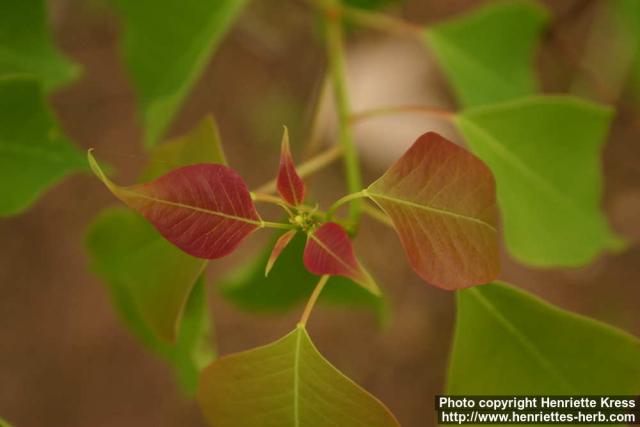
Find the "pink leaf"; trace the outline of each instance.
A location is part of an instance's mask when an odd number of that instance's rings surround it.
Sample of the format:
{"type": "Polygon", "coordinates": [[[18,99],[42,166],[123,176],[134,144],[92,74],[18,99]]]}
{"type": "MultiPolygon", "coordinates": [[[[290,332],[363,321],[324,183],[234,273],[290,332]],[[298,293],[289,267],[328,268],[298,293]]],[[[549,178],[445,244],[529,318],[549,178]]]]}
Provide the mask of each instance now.
{"type": "Polygon", "coordinates": [[[116,196],[151,222],[165,238],[190,255],[209,259],[220,258],[232,252],[244,238],[263,224],[256,211],[245,183],[235,171],[223,165],[215,164],[199,164],[178,168],[151,182],[127,187],[120,187],[109,180],[99,167],[93,156],[89,152],[89,161],[95,173],[116,196]]]}
{"type": "Polygon", "coordinates": [[[304,252],[304,263],[308,271],[317,275],[337,275],[344,276],[353,280],[376,295],[380,293],[379,289],[374,281],[357,260],[349,237],[343,228],[338,224],[329,222],[324,224],[308,235],[307,243],[304,252]]]}
{"type": "Polygon", "coordinates": [[[423,134],[402,157],[380,178],[365,190],[365,194],[376,202],[391,219],[400,237],[410,263],[419,276],[429,283],[450,290],[486,283],[496,278],[499,272],[499,259],[496,227],[497,213],[494,177],[486,165],[471,153],[435,133],[423,134]]]}
{"type": "Polygon", "coordinates": [[[297,230],[290,230],[285,233],[279,237],[274,246],[267,263],[265,270],[265,276],[267,276],[281,253],[286,247],[290,242],[295,235],[297,230]]]}
{"type": "Polygon", "coordinates": [[[289,131],[285,128],[281,146],[281,153],[279,170],[277,180],[277,189],[282,198],[289,203],[296,206],[303,202],[305,194],[305,185],[296,170],[290,150],[288,132],[289,131]]]}

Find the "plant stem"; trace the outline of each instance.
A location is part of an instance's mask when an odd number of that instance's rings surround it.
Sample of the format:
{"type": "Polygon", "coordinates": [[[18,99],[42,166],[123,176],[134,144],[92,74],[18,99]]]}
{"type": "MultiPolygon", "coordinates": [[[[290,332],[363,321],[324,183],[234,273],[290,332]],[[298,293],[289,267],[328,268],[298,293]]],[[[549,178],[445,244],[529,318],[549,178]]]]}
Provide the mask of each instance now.
{"type": "MultiPolygon", "coordinates": [[[[301,178],[307,177],[329,165],[342,156],[343,152],[343,148],[337,145],[332,147],[303,163],[297,168],[298,173],[301,178]]],[[[256,193],[269,194],[275,192],[277,184],[275,178],[258,187],[254,192],[256,193]]]]}
{"type": "Polygon", "coordinates": [[[291,205],[278,197],[267,194],[252,192],[251,195],[252,200],[259,202],[262,202],[274,204],[280,207],[288,213],[291,217],[292,213],[291,208],[295,207],[291,205]]]}
{"type": "Polygon", "coordinates": [[[290,230],[296,228],[293,224],[282,223],[278,223],[266,221],[262,221],[260,225],[264,228],[270,228],[279,229],[290,230]]]}
{"type": "Polygon", "coordinates": [[[329,4],[328,0],[309,0],[312,4],[325,10],[325,12],[339,18],[344,18],[360,26],[403,36],[408,36],[422,40],[424,36],[425,28],[419,25],[411,23],[401,19],[384,14],[365,10],[359,8],[347,6],[341,3],[329,4]]]}
{"type": "Polygon", "coordinates": [[[361,191],[349,194],[344,196],[333,203],[327,212],[330,217],[341,205],[361,198],[366,197],[366,190],[361,190],[361,191]]]}
{"type": "Polygon", "coordinates": [[[323,275],[318,282],[311,295],[306,305],[299,322],[298,321],[298,325],[305,326],[316,303],[323,289],[327,282],[330,277],[329,275],[323,275]]]}
{"type": "Polygon", "coordinates": [[[418,105],[403,105],[399,106],[381,107],[352,114],[350,118],[350,123],[355,124],[365,120],[381,116],[406,113],[412,113],[421,114],[441,119],[451,123],[456,116],[455,112],[435,107],[431,107],[418,105]]]}
{"type": "MultiPolygon", "coordinates": [[[[337,110],[339,130],[339,141],[344,150],[344,164],[348,191],[353,192],[359,191],[362,187],[359,161],[358,156],[349,125],[350,107],[346,83],[342,20],[328,9],[325,9],[325,27],[326,45],[329,64],[329,69],[332,81],[335,101],[337,110]]],[[[355,201],[350,204],[349,215],[350,223],[357,225],[361,212],[361,201],[355,201]]],[[[339,6],[338,0],[324,0],[324,4],[329,8],[334,8],[339,6]]]]}
{"type": "Polygon", "coordinates": [[[367,215],[381,223],[393,228],[394,228],[394,225],[390,218],[381,210],[367,203],[363,204],[363,213],[367,215]]]}

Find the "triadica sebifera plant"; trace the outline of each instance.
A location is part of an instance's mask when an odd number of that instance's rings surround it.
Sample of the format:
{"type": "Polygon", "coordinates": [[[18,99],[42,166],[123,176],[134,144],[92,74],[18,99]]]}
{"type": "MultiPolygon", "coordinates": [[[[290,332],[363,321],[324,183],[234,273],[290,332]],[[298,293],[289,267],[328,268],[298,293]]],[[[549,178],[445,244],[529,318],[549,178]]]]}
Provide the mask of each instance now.
{"type": "MultiPolygon", "coordinates": [[[[313,343],[312,312],[328,302],[373,310],[384,324],[386,294],[410,283],[377,281],[388,265],[369,261],[357,240],[375,221],[385,225],[375,229],[395,234],[404,253],[380,246],[389,263],[406,262],[431,291],[455,295],[456,322],[451,341],[430,343],[451,349],[441,393],[453,395],[640,395],[640,341],[628,333],[556,307],[502,280],[512,277],[500,271],[501,260],[537,269],[576,269],[608,251],[614,258],[629,243],[613,232],[600,208],[603,190],[601,153],[615,110],[573,95],[542,93],[533,60],[542,40],[554,38],[562,21],[536,2],[523,0],[491,2],[460,16],[423,26],[380,11],[386,0],[312,0],[295,2],[309,15],[327,63],[317,78],[325,89],[310,106],[312,119],[304,141],[294,130],[306,127],[293,120],[291,143],[287,128],[271,136],[274,153],[280,147],[279,162],[261,162],[260,169],[272,168],[271,180],[257,187],[246,185],[253,172],[226,157],[216,120],[209,115],[181,136],[161,142],[205,64],[240,13],[258,5],[240,0],[115,1],[115,15],[121,19],[121,51],[139,106],[146,163],[131,186],[115,175],[118,164],[103,165],[108,156],[99,144],[85,156],[67,140],[47,106],[47,94],[77,76],[76,66],[55,51],[42,19],[46,8],[41,0],[5,3],[6,15],[19,21],[0,41],[0,215],[16,214],[28,207],[47,186],[68,173],[91,170],[122,204],[103,210],[90,225],[86,239],[92,270],[104,280],[115,308],[137,339],[170,364],[187,396],[194,396],[207,422],[214,427],[353,427],[398,426],[405,415],[389,393],[358,380],[385,400],[389,407],[330,364],[313,343]],[[458,107],[454,110],[428,105],[387,105],[355,111],[347,82],[348,42],[362,28],[424,45],[446,80],[458,107]],[[217,312],[209,307],[208,292],[213,289],[241,310],[266,313],[298,311],[288,333],[274,342],[238,353],[219,355],[212,331],[217,312]],[[409,114],[429,119],[411,140],[396,141],[407,150],[389,161],[385,172],[369,182],[361,174],[360,151],[370,147],[355,144],[354,127],[376,117],[409,114]],[[211,284],[212,261],[229,256],[255,233],[271,233],[267,247],[241,257],[232,272],[211,284]],[[327,189],[314,175],[335,163],[342,163],[343,185],[327,189]],[[331,102],[337,119],[334,133],[322,115],[331,102]],[[433,130],[440,121],[452,131],[446,138],[433,130]],[[324,197],[331,192],[335,201],[326,204],[324,197]]],[[[610,0],[606,4],[616,21],[611,27],[633,40],[640,9],[636,0],[610,0]]],[[[602,75],[579,62],[575,67],[576,88],[586,86],[602,75]]],[[[433,396],[414,396],[421,404],[423,425],[434,424],[433,396]]],[[[599,64],[614,63],[611,55],[633,49],[596,49],[584,56],[604,57],[599,64]]],[[[391,85],[405,76],[398,75],[384,81],[391,85]]],[[[217,337],[236,332],[218,328],[217,337]]],[[[624,63],[636,64],[631,54],[624,63]]],[[[436,369],[425,362],[424,370],[436,369]]]]}

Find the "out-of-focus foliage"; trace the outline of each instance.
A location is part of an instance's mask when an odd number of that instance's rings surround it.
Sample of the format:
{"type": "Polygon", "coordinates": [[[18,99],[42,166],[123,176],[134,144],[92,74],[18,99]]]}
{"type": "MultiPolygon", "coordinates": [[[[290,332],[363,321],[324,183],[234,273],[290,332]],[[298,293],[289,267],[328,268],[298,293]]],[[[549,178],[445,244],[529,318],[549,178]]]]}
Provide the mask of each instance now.
{"type": "Polygon", "coordinates": [[[526,99],[463,111],[457,118],[458,126],[472,150],[490,166],[497,180],[498,201],[502,212],[505,239],[510,253],[523,262],[538,266],[577,266],[587,263],[603,250],[620,248],[621,242],[611,231],[600,208],[602,194],[601,153],[611,119],[611,110],[571,97],[532,97],[526,99]]]}
{"type": "Polygon", "coordinates": [[[0,216],[20,213],[32,204],[43,191],[70,173],[88,169],[83,155],[63,135],[52,113],[46,104],[42,84],[33,77],[21,76],[0,76],[0,195],[0,216]]]}
{"type": "Polygon", "coordinates": [[[449,80],[460,103],[465,107],[472,107],[509,100],[535,93],[537,89],[537,81],[533,68],[534,53],[540,36],[548,20],[547,12],[534,2],[516,0],[512,1],[489,2],[487,6],[447,22],[437,24],[427,29],[425,33],[427,45],[432,49],[449,80]]]}
{"type": "Polygon", "coordinates": [[[117,0],[116,5],[123,22],[122,50],[137,93],[140,112],[145,131],[145,141],[147,146],[154,145],[163,134],[196,80],[200,75],[210,57],[235,18],[245,4],[245,0],[170,0],[158,2],[151,0],[117,0]]]}
{"type": "MultiPolygon", "coordinates": [[[[293,308],[308,298],[319,278],[308,272],[303,265],[302,256],[305,244],[305,237],[299,233],[283,251],[274,265],[268,277],[265,277],[264,270],[273,246],[275,239],[251,261],[246,261],[219,285],[220,292],[237,306],[257,312],[272,313],[284,312],[293,308]]],[[[320,302],[329,305],[343,305],[355,308],[366,308],[374,311],[382,323],[386,319],[387,309],[384,297],[376,296],[347,278],[339,277],[331,277],[320,296],[320,302]]]]}
{"type": "Polygon", "coordinates": [[[125,209],[118,208],[104,211],[90,227],[87,239],[87,244],[92,260],[92,267],[105,281],[115,307],[130,330],[150,349],[168,361],[173,367],[181,383],[187,392],[193,393],[197,385],[200,370],[213,359],[214,355],[210,340],[210,323],[204,279],[196,280],[196,275],[200,273],[203,261],[191,258],[160,237],[153,227],[138,215],[125,209]],[[174,325],[178,326],[175,343],[167,343],[165,335],[173,332],[174,325]],[[165,327],[164,322],[176,321],[165,327]],[[176,307],[180,312],[175,315],[176,307]]]}
{"type": "Polygon", "coordinates": [[[80,68],[65,58],[56,48],[48,27],[45,0],[3,0],[0,4],[0,76],[11,74],[28,74],[41,81],[46,91],[53,89],[71,81],[78,75],[80,68]]]}
{"type": "Polygon", "coordinates": [[[640,102],[640,2],[633,0],[610,0],[598,3],[597,14],[592,25],[592,32],[589,37],[584,51],[584,57],[576,70],[578,75],[574,87],[574,92],[606,102],[613,103],[623,94],[625,88],[631,87],[630,95],[640,102]]]}
{"type": "Polygon", "coordinates": [[[377,399],[334,368],[317,350],[303,326],[299,325],[295,330],[276,342],[251,350],[220,358],[204,370],[198,392],[198,399],[206,419],[216,427],[235,427],[256,425],[324,427],[330,419],[332,425],[348,427],[399,427],[399,423],[385,406],[377,399]]]}
{"type": "Polygon", "coordinates": [[[448,379],[447,393],[465,395],[594,395],[598,394],[621,395],[637,395],[640,391],[640,340],[624,332],[591,319],[566,312],[509,285],[496,283],[459,291],[457,323],[448,379]]]}

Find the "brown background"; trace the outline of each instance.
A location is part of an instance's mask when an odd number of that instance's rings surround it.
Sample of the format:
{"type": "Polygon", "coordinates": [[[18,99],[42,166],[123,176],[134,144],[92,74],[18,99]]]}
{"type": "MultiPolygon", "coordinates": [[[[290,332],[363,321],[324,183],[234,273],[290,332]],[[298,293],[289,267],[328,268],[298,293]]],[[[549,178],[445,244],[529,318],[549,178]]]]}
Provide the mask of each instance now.
{"type": "MultiPolygon", "coordinates": [[[[86,227],[100,210],[115,201],[92,176],[74,176],[50,191],[24,215],[0,221],[2,252],[0,259],[0,414],[19,427],[204,426],[196,404],[181,396],[168,367],[140,346],[116,317],[102,283],[89,271],[83,241],[86,227]]],[[[277,163],[277,150],[282,123],[290,124],[294,141],[302,140],[307,128],[308,105],[312,104],[324,66],[323,51],[308,10],[300,2],[255,1],[227,38],[188,99],[170,134],[186,131],[209,111],[218,118],[230,162],[254,186],[271,177],[277,163]]],[[[386,402],[404,426],[433,426],[432,396],[442,390],[454,318],[453,295],[425,285],[412,273],[401,255],[401,248],[393,233],[370,221],[356,242],[360,255],[385,287],[393,307],[393,319],[388,328],[380,332],[371,314],[334,309],[317,309],[309,328],[320,350],[341,370],[386,402]]],[[[97,2],[59,0],[51,3],[53,24],[60,47],[85,68],[82,79],[53,96],[53,104],[66,132],[83,148],[96,147],[101,157],[118,166],[121,182],[132,182],[144,160],[140,146],[141,130],[136,121],[134,99],[117,51],[118,22],[97,2]]],[[[519,285],[564,308],[595,317],[640,335],[640,248],[633,244],[624,254],[604,255],[587,267],[571,270],[539,271],[520,266],[504,256],[503,279],[519,285]]],[[[637,114],[627,108],[617,118],[604,155],[606,190],[603,205],[615,229],[635,242],[640,236],[640,176],[637,114]]],[[[211,291],[220,353],[229,353],[268,342],[291,329],[299,313],[278,317],[256,316],[238,311],[211,291]]],[[[561,22],[553,32],[579,54],[597,2],[545,2],[561,22]]],[[[571,79],[571,59],[556,37],[546,37],[537,62],[547,91],[566,91],[571,79]]],[[[420,23],[435,22],[482,3],[478,1],[412,1],[399,11],[409,20],[420,23]]],[[[213,263],[209,272],[212,279],[242,261],[265,239],[257,236],[245,244],[240,252],[224,262],[213,263]]],[[[339,165],[322,173],[325,196],[338,196],[342,191],[339,165]]],[[[375,46],[382,36],[365,32],[352,35],[350,46],[375,46]]],[[[440,76],[434,76],[439,98],[452,105],[451,97],[440,76]]],[[[379,167],[365,165],[367,181],[379,174],[379,167]]],[[[380,85],[393,85],[398,76],[388,76],[380,85]]]]}

